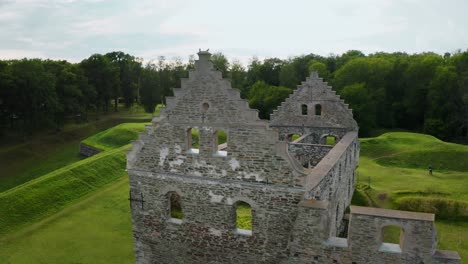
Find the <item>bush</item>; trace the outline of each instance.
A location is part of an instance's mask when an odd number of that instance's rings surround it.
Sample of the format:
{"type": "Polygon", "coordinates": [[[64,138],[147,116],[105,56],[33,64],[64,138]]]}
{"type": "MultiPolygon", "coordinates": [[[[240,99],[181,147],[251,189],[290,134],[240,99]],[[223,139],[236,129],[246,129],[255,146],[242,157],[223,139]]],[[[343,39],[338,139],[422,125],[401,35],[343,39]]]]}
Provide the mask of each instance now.
{"type": "Polygon", "coordinates": [[[399,210],[412,211],[422,212],[429,213],[435,213],[438,219],[461,220],[468,220],[468,203],[466,202],[447,199],[434,197],[405,197],[397,200],[399,210]]]}
{"type": "Polygon", "coordinates": [[[363,192],[364,191],[358,190],[360,189],[355,189],[351,202],[352,205],[361,206],[369,206],[369,202],[366,196],[363,192]]]}

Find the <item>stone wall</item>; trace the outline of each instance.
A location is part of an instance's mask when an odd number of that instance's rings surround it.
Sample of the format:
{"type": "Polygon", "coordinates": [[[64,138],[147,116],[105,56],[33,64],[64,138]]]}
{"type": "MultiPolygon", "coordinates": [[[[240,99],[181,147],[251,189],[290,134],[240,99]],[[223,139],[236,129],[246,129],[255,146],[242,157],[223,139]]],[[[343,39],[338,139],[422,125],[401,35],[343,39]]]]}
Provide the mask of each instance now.
{"type": "Polygon", "coordinates": [[[82,155],[89,157],[97,154],[101,152],[102,152],[102,150],[88,145],[84,143],[80,143],[79,148],[79,153],[82,155]]]}
{"type": "Polygon", "coordinates": [[[267,184],[243,182],[203,177],[143,172],[132,170],[130,186],[133,193],[137,198],[142,192],[146,201],[142,210],[139,202],[133,202],[132,209],[132,216],[134,227],[134,237],[136,244],[137,263],[278,263],[289,256],[288,247],[292,226],[297,214],[296,207],[302,196],[303,191],[297,188],[281,187],[267,184]],[[249,203],[252,208],[253,221],[252,234],[247,236],[236,231],[235,202],[242,201],[249,203]],[[184,217],[181,222],[171,218],[169,214],[169,200],[167,194],[176,191],[182,199],[181,205],[184,217]]]}
{"type": "Polygon", "coordinates": [[[292,142],[294,143],[288,143],[288,149],[291,154],[306,168],[312,168],[316,166],[326,155],[334,146],[323,145],[317,144],[311,144],[298,142],[298,143],[292,142]]]}

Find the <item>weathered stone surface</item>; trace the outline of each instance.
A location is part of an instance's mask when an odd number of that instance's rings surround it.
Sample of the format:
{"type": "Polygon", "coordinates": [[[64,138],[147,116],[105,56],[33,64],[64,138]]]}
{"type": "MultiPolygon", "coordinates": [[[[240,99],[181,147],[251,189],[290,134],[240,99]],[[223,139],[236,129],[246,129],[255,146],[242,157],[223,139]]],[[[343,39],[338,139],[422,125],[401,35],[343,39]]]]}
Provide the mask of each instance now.
{"type": "Polygon", "coordinates": [[[435,250],[436,237],[433,219],[391,210],[352,208],[348,225],[344,212],[349,207],[356,181],[356,170],[359,160],[359,143],[356,124],[349,109],[314,72],[273,115],[270,123],[259,119],[256,110],[249,109],[248,105],[213,66],[208,52],[202,51],[188,79],[181,79],[182,87],[174,89],[174,97],[168,98],[166,107],[133,145],[133,149],[127,153],[127,168],[130,179],[133,230],[137,263],[413,263],[460,263],[456,253],[435,250]],[[384,243],[381,236],[382,228],[390,224],[402,227],[408,236],[400,251],[396,252],[399,245],[384,243]],[[236,204],[239,200],[248,203],[252,209],[252,231],[236,229],[236,204]],[[170,218],[170,197],[174,192],[180,196],[183,219],[170,218]],[[199,149],[192,148],[190,128],[199,130],[199,149]],[[227,143],[218,146],[216,133],[219,129],[227,133],[227,143]],[[338,139],[335,146],[324,145],[325,135],[333,135],[338,139]],[[294,142],[285,142],[294,133],[304,135],[294,142]],[[314,111],[317,104],[321,105],[321,116],[316,116],[314,111]],[[307,115],[302,115],[303,104],[308,106],[307,115]]]}

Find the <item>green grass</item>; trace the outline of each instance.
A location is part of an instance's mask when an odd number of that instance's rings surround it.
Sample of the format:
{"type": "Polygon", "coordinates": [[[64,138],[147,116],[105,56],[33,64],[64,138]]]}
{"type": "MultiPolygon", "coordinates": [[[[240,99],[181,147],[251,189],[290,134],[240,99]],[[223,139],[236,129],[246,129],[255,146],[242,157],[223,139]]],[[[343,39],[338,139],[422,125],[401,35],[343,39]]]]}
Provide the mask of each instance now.
{"type": "Polygon", "coordinates": [[[82,143],[104,150],[108,150],[120,146],[128,144],[133,140],[137,138],[139,133],[143,132],[145,129],[145,123],[124,123],[108,129],[92,136],[82,141],[82,143]]]}
{"type": "Polygon", "coordinates": [[[0,194],[0,259],[13,263],[33,263],[37,262],[70,263],[106,263],[110,260],[116,263],[134,263],[130,216],[128,205],[128,182],[125,171],[125,150],[129,148],[128,140],[136,139],[137,132],[144,128],[144,124],[124,124],[90,137],[91,144],[105,145],[107,150],[89,158],[75,162],[4,192],[0,194]],[[108,197],[101,199],[92,199],[101,196],[108,197]]]}
{"type": "Polygon", "coordinates": [[[236,211],[236,218],[237,228],[242,229],[248,230],[252,230],[252,210],[249,204],[248,204],[244,202],[240,202],[237,204],[236,211]]]}
{"type": "Polygon", "coordinates": [[[41,151],[34,146],[29,145],[8,151],[0,151],[0,167],[2,167],[2,172],[3,176],[0,176],[0,193],[21,184],[72,163],[85,158],[78,153],[78,141],[70,142],[70,143],[47,145],[44,144],[44,151],[41,151]]]}
{"type": "MultiPolygon", "coordinates": [[[[68,207],[59,213],[11,236],[0,239],[0,259],[2,263],[99,263],[134,263],[132,230],[128,200],[128,177],[121,177],[117,181],[87,197],[76,204],[68,207]]],[[[121,176],[127,175],[123,172],[121,176]]]]}
{"type": "Polygon", "coordinates": [[[126,160],[124,150],[129,147],[125,146],[115,150],[104,152],[84,160],[79,161],[52,172],[41,177],[11,189],[0,194],[0,230],[0,234],[13,231],[58,212],[83,196],[92,192],[114,181],[124,173],[126,160]]]}
{"type": "Polygon", "coordinates": [[[126,159],[124,151],[129,147],[128,145],[129,141],[137,138],[137,132],[144,130],[144,124],[139,123],[135,124],[122,124],[86,139],[92,144],[103,146],[108,150],[91,157],[68,165],[4,192],[0,193],[0,213],[5,211],[5,216],[0,219],[0,234],[13,231],[58,212],[70,204],[76,201],[85,195],[99,189],[101,187],[114,181],[121,176],[125,169],[126,159]]]}
{"type": "Polygon", "coordinates": [[[353,204],[364,203],[366,198],[372,206],[386,208],[422,211],[436,213],[436,222],[439,232],[439,249],[457,250],[463,259],[468,259],[468,225],[466,221],[468,194],[468,146],[444,142],[428,135],[403,132],[392,132],[373,138],[361,139],[361,153],[358,171],[358,190],[353,198],[353,204]],[[433,175],[429,175],[428,168],[431,164],[434,169],[433,175]],[[461,219],[465,221],[457,221],[453,219],[461,219]]]}
{"type": "Polygon", "coordinates": [[[400,238],[401,228],[397,226],[385,226],[383,230],[383,242],[387,243],[400,244],[400,238]]]}
{"type": "Polygon", "coordinates": [[[31,137],[26,141],[19,142],[14,138],[7,137],[0,146],[0,193],[16,186],[37,178],[43,175],[84,158],[78,154],[79,144],[81,140],[107,128],[114,126],[123,122],[150,122],[151,114],[143,113],[139,110],[134,110],[138,113],[133,113],[129,110],[124,109],[118,113],[111,113],[104,115],[100,115],[99,120],[89,117],[90,123],[68,124],[60,132],[46,133],[41,133],[31,137]]]}
{"type": "Polygon", "coordinates": [[[432,165],[435,171],[459,171],[464,172],[468,171],[468,146],[444,142],[432,136],[422,134],[403,132],[395,132],[391,133],[387,133],[375,138],[361,139],[362,155],[373,159],[378,164],[385,166],[408,168],[422,169],[427,171],[428,167],[432,165]]]}

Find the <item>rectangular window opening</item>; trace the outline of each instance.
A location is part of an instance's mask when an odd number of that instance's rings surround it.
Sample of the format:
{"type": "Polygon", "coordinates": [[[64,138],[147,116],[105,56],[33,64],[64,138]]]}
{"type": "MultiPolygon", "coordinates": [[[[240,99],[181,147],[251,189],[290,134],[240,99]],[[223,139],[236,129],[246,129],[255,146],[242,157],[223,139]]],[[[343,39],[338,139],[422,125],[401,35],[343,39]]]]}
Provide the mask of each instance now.
{"type": "Polygon", "coordinates": [[[218,130],[215,131],[213,135],[213,150],[215,155],[217,156],[226,157],[227,155],[228,148],[227,139],[227,133],[223,130],[218,129],[218,130]]]}
{"type": "Polygon", "coordinates": [[[251,236],[252,234],[252,209],[250,205],[248,203],[240,201],[241,202],[236,203],[236,230],[235,230],[237,234],[251,236]]]}
{"type": "Polygon", "coordinates": [[[194,154],[199,154],[200,139],[199,135],[199,131],[195,128],[189,128],[187,131],[186,137],[187,147],[188,151],[194,154]]]}

